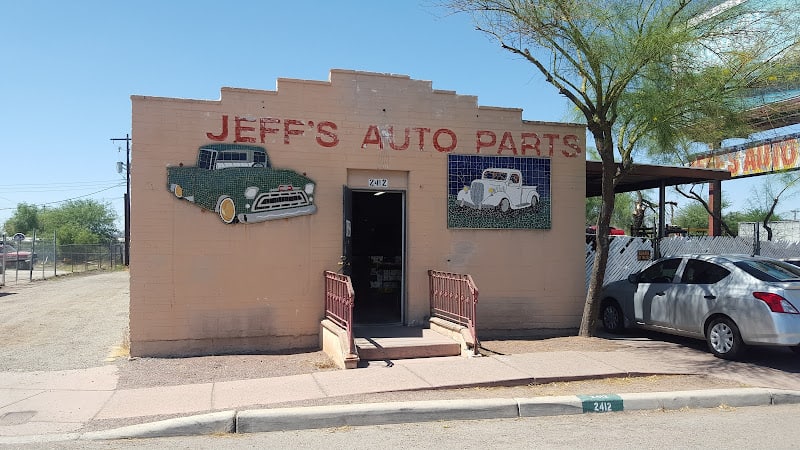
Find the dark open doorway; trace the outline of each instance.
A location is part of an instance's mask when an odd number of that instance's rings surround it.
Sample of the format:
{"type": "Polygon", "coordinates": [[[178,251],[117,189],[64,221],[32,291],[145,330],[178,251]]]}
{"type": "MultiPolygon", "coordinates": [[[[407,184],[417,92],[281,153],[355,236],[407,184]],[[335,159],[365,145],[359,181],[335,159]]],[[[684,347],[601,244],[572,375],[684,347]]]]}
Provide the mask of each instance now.
{"type": "Polygon", "coordinates": [[[403,250],[404,222],[404,193],[398,192],[353,191],[350,203],[351,213],[350,239],[345,239],[345,246],[350,245],[349,269],[355,293],[354,320],[357,324],[398,324],[402,322],[404,275],[404,254],[403,250]]]}

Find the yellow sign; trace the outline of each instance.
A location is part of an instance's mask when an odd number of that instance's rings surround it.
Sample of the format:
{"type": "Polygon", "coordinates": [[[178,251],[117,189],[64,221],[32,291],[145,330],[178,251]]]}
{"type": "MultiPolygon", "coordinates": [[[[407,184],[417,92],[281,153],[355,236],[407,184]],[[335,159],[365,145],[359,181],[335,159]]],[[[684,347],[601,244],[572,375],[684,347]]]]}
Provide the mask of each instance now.
{"type": "Polygon", "coordinates": [[[800,134],[793,134],[778,139],[766,140],[729,148],[721,149],[718,154],[708,155],[698,158],[691,162],[691,167],[729,170],[733,178],[750,176],[783,171],[800,169],[800,134]]]}

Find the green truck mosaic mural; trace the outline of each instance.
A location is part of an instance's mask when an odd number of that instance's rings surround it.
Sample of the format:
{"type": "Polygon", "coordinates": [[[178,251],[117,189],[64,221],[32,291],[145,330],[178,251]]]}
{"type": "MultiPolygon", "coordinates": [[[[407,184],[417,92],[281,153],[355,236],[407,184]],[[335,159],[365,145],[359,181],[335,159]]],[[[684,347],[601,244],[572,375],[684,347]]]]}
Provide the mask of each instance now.
{"type": "Polygon", "coordinates": [[[262,147],[236,144],[212,144],[200,147],[196,166],[173,166],[167,168],[167,189],[176,197],[190,202],[204,209],[215,212],[224,223],[253,223],[316,213],[313,195],[316,184],[309,178],[290,169],[276,169],[271,166],[266,150],[262,147]]]}

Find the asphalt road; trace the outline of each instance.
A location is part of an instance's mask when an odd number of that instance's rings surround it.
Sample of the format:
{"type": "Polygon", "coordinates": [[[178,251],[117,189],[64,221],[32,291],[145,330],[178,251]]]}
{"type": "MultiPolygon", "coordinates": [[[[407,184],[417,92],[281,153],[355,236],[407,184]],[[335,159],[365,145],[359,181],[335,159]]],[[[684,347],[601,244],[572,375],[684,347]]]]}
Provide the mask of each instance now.
{"type": "MultiPolygon", "coordinates": [[[[144,440],[78,441],[58,442],[56,447],[70,449],[153,449],[174,448],[197,449],[251,449],[255,448],[336,449],[410,448],[429,449],[523,449],[536,448],[559,449],[607,449],[678,448],[682,449],[745,448],[796,449],[800,440],[800,428],[796,426],[796,418],[800,412],[800,405],[662,411],[643,411],[511,419],[428,422],[374,426],[333,428],[299,431],[148,439],[144,440]]],[[[54,443],[24,444],[15,448],[32,449],[54,448],[54,443]]]]}

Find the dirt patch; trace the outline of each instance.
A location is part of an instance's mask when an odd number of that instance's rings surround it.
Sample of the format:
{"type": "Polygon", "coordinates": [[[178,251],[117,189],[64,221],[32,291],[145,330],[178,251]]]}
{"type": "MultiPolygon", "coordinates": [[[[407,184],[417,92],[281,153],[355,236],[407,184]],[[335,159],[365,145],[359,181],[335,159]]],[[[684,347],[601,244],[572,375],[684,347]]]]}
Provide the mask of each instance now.
{"type": "Polygon", "coordinates": [[[519,339],[499,340],[481,341],[481,349],[482,353],[488,356],[493,355],[501,355],[542,352],[567,351],[585,351],[602,352],[623,350],[628,347],[626,345],[600,338],[594,337],[588,337],[570,336],[542,339],[519,339]]]}
{"type": "Polygon", "coordinates": [[[249,355],[230,355],[175,358],[122,358],[117,360],[119,379],[118,387],[122,389],[219,382],[250,379],[297,375],[339,369],[322,351],[310,351],[305,353],[249,355]]]}

